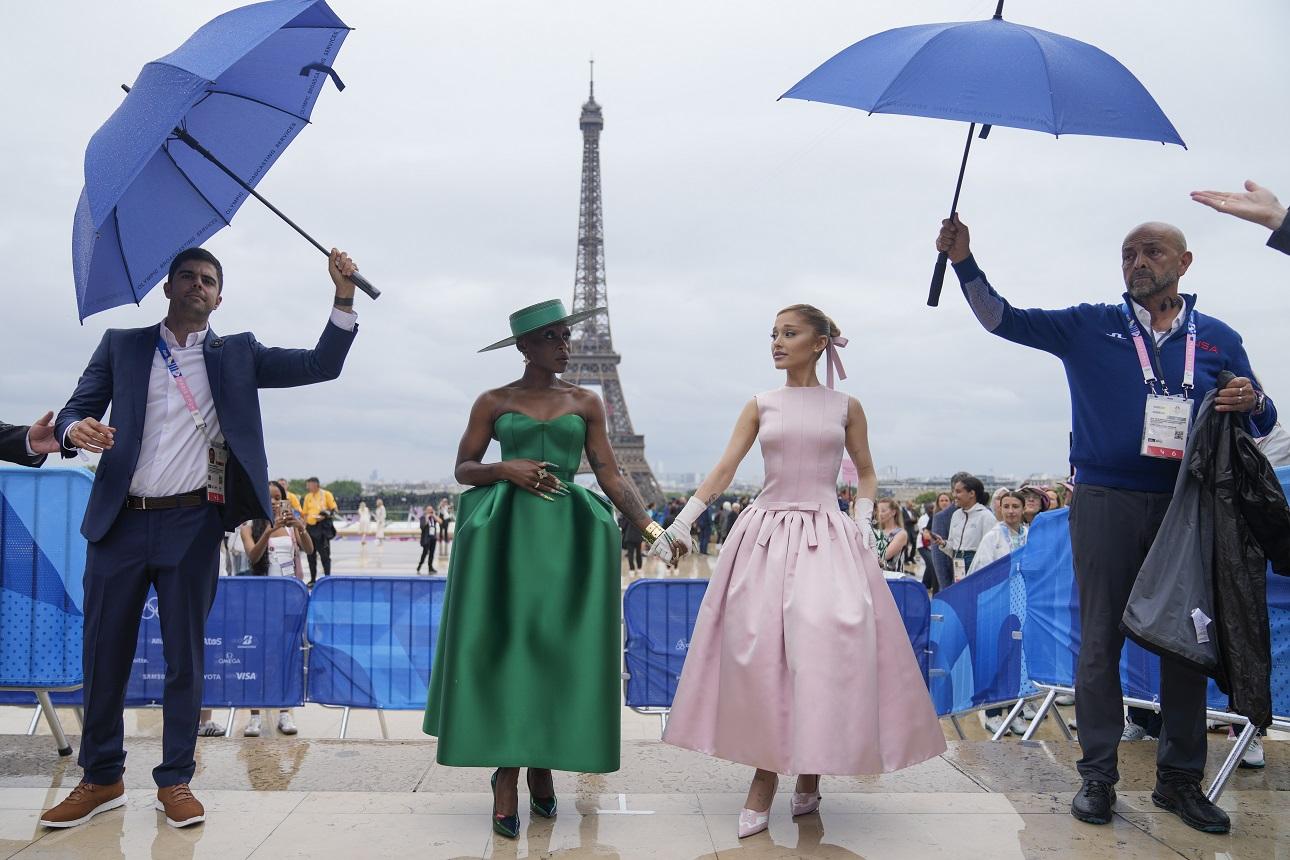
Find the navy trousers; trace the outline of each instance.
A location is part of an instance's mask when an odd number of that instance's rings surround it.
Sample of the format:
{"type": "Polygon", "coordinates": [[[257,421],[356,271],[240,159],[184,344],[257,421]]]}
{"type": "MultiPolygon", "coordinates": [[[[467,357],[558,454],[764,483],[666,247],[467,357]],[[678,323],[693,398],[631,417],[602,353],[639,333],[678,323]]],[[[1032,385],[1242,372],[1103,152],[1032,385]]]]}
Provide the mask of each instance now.
{"type": "Polygon", "coordinates": [[[88,782],[105,786],[119,781],[125,765],[123,704],[149,586],[156,589],[166,668],[163,704],[163,760],[152,773],[159,788],[189,782],[195,770],[194,756],[203,689],[205,625],[216,591],[223,526],[216,506],[206,504],[196,507],[154,511],[123,510],[104,538],[88,545],[84,583],[84,729],[78,761],[88,782]]]}

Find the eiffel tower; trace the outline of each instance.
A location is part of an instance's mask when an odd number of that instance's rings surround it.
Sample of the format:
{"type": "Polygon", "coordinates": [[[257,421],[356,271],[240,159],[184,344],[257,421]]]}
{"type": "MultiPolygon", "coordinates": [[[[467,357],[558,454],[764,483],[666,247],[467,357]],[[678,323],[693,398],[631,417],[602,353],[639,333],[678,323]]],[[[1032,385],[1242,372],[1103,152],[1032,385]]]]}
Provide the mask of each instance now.
{"type": "MultiPolygon", "coordinates": [[[[574,330],[572,355],[563,378],[572,384],[600,386],[606,409],[610,441],[619,465],[631,479],[644,502],[662,503],[663,495],[645,457],[643,436],[634,432],[617,369],[622,357],[613,348],[608,310],[579,324],[574,330]]],[[[599,138],[604,125],[601,108],[594,98],[594,64],[593,60],[589,99],[582,107],[580,125],[583,135],[583,152],[578,237],[573,312],[608,306],[603,245],[603,216],[599,146],[599,138]]],[[[579,472],[590,471],[585,455],[579,472]]]]}

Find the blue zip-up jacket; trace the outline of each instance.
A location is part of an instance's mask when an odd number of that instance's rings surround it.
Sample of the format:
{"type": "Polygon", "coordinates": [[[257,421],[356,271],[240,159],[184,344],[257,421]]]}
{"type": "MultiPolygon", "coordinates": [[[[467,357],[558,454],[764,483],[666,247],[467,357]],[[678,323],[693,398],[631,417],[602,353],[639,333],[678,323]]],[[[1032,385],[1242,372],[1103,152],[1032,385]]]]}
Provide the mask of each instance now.
{"type": "MultiPolygon", "coordinates": [[[[1180,463],[1140,454],[1147,390],[1123,309],[1119,304],[1084,304],[1059,310],[1016,309],[995,292],[972,256],[953,266],[974,314],[987,330],[1010,341],[1052,353],[1063,362],[1071,395],[1073,443],[1070,455],[1077,483],[1156,493],[1172,493],[1180,463]]],[[[1261,392],[1239,335],[1221,320],[1196,312],[1197,340],[1193,418],[1206,393],[1215,388],[1218,375],[1223,369],[1250,379],[1261,392]]],[[[1171,394],[1181,394],[1187,329],[1185,324],[1154,349],[1151,334],[1143,331],[1158,379],[1162,377],[1171,394]]],[[[1249,416],[1254,436],[1267,435],[1276,422],[1276,409],[1269,397],[1261,414],[1249,416]]],[[[1195,295],[1184,295],[1186,315],[1197,305],[1195,295]]]]}

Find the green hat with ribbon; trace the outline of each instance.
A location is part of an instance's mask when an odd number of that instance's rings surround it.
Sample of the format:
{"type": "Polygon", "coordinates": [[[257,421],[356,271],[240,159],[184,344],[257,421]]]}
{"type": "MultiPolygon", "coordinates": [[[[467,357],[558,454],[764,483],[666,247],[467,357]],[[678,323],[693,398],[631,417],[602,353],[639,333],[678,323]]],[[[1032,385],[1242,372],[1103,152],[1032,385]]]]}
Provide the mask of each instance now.
{"type": "Polygon", "coordinates": [[[608,309],[601,307],[569,314],[561,300],[553,299],[529,306],[510,314],[509,321],[512,336],[480,349],[479,352],[489,351],[516,344],[518,338],[526,334],[557,324],[574,325],[608,309]]]}

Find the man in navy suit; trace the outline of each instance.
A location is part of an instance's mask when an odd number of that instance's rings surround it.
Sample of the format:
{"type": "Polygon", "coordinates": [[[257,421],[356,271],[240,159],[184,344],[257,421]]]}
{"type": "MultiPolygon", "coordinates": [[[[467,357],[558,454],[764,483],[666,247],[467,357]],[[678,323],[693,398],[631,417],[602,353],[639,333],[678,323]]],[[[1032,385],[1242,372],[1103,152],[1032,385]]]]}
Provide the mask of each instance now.
{"type": "Polygon", "coordinates": [[[306,385],[337,378],[357,331],[351,276],[357,268],[346,254],[332,249],[328,265],[335,292],[332,314],[314,350],[266,348],[249,332],[220,338],[207,323],[222,299],[223,269],[213,254],[193,247],[174,257],[164,289],[170,305],[164,321],[146,328],[107,331],[55,426],[66,458],[81,450],[102,453],[82,527],[88,545],[84,583],[84,728],[79,759],[85,778],[62,803],[42,815],[42,825],[68,828],[124,803],[123,703],[148,586],[156,588],[166,670],[163,706],[163,760],[152,773],[158,787],[157,804],[173,827],[204,821],[204,808],[189,790],[203,688],[205,622],[215,595],[222,535],[250,519],[272,519],[258,389],[306,385]],[[111,404],[111,424],[100,421],[111,404]]]}

